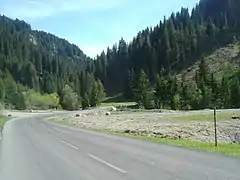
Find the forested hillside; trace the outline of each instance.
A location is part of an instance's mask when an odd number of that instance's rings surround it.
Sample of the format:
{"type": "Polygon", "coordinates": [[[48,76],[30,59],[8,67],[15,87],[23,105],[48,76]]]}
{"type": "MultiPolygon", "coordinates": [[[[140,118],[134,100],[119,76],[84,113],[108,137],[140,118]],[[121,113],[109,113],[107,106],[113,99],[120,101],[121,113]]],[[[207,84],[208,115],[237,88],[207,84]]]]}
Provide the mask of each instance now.
{"type": "MultiPolygon", "coordinates": [[[[220,73],[215,73],[219,68],[215,70],[210,68],[208,63],[205,58],[214,51],[231,43],[235,44],[239,41],[240,33],[240,0],[201,0],[190,14],[188,9],[182,8],[180,12],[174,13],[168,18],[164,18],[156,27],[149,27],[142,31],[128,44],[122,39],[117,44],[103,52],[96,59],[96,76],[101,79],[108,93],[114,93],[123,92],[125,98],[137,101],[140,106],[147,108],[195,109],[211,108],[215,105],[219,108],[233,108],[240,107],[240,89],[239,84],[240,80],[239,65],[230,64],[227,60],[231,59],[232,55],[226,54],[224,59],[218,59],[222,57],[221,55],[214,59],[221,62],[226,61],[225,69],[220,73]],[[180,72],[190,68],[197,61],[201,61],[196,68],[193,77],[190,79],[180,72]]],[[[235,58],[240,58],[240,49],[233,45],[239,55],[235,58]]]]}
{"type": "Polygon", "coordinates": [[[240,13],[239,9],[240,5],[240,0],[201,0],[199,4],[189,13],[188,9],[182,8],[180,12],[172,13],[171,18],[166,18],[153,28],[149,27],[142,31],[128,44],[122,39],[115,45],[97,57],[96,66],[96,75],[103,81],[107,91],[111,93],[122,92],[124,89],[128,75],[138,77],[141,70],[144,70],[148,77],[150,82],[154,84],[157,75],[162,75],[178,73],[179,71],[188,67],[201,57],[210,52],[234,41],[239,39],[240,29],[240,13]]]}
{"type": "Polygon", "coordinates": [[[12,104],[16,107],[26,107],[26,104],[16,104],[16,98],[21,99],[27,98],[22,93],[32,89],[40,94],[50,94],[57,93],[60,98],[60,103],[65,109],[70,103],[72,108],[81,106],[97,106],[104,96],[104,87],[108,95],[122,93],[126,99],[136,101],[141,106],[147,108],[160,108],[165,107],[173,109],[193,109],[210,108],[216,105],[220,108],[240,107],[239,101],[240,93],[240,73],[239,68],[231,64],[218,76],[208,67],[208,63],[205,58],[214,51],[229,44],[238,42],[240,38],[240,0],[201,0],[191,12],[183,7],[180,12],[174,13],[168,18],[164,17],[155,27],[149,27],[139,32],[129,44],[122,39],[116,44],[104,51],[93,60],[88,57],[76,46],[66,41],[48,33],[31,30],[31,26],[22,21],[10,19],[4,16],[0,16],[0,99],[6,103],[12,104]],[[193,78],[189,82],[186,76],[179,77],[179,73],[191,67],[197,61],[201,61],[198,65],[193,78]]]}
{"type": "MultiPolygon", "coordinates": [[[[94,72],[94,62],[88,57],[76,46],[68,42],[53,35],[43,32],[33,31],[29,25],[23,21],[10,19],[4,16],[0,16],[0,98],[3,102],[17,106],[25,106],[17,104],[16,98],[21,98],[22,92],[31,89],[35,90],[36,92],[49,94],[53,93],[57,93],[60,95],[66,83],[70,87],[71,91],[76,92],[78,97],[82,97],[81,100],[90,95],[95,83],[94,72]]],[[[98,84],[100,81],[96,81],[98,84]]]]}

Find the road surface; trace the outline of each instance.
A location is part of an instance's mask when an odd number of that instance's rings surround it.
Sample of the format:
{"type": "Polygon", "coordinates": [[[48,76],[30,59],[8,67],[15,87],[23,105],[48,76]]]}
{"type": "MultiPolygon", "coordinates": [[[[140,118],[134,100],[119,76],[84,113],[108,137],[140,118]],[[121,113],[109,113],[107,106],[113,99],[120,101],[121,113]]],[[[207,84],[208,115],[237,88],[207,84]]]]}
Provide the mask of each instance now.
{"type": "Polygon", "coordinates": [[[24,117],[10,121],[5,126],[2,139],[0,143],[0,179],[3,180],[100,180],[196,180],[240,180],[240,159],[231,157],[170,146],[127,138],[97,133],[63,126],[43,121],[44,115],[37,115],[39,116],[24,117]]]}

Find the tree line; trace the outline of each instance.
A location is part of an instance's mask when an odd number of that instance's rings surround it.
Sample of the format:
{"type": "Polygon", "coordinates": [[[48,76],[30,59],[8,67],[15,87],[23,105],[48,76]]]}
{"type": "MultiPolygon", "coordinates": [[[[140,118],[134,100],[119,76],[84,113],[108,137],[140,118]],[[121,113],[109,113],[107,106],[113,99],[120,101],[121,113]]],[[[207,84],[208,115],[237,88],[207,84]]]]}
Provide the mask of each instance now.
{"type": "Polygon", "coordinates": [[[216,107],[219,108],[223,108],[227,109],[232,108],[240,108],[240,103],[239,99],[240,95],[240,68],[232,67],[230,72],[228,71],[222,73],[224,73],[220,78],[212,73],[209,69],[204,59],[202,59],[192,81],[187,81],[184,74],[180,79],[175,76],[157,76],[155,85],[151,87],[150,81],[145,72],[141,70],[140,76],[134,76],[134,72],[129,72],[128,84],[125,96],[137,102],[139,107],[148,109],[155,108],[160,109],[165,108],[177,110],[184,110],[212,108],[216,107]]]}

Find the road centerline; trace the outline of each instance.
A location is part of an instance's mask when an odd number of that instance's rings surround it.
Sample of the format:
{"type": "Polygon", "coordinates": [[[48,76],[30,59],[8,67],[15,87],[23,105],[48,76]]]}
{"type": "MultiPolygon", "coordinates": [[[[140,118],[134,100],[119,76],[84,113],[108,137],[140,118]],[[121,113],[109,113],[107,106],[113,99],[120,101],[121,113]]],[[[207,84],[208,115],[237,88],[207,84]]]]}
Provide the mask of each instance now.
{"type": "Polygon", "coordinates": [[[74,149],[78,150],[79,148],[65,141],[61,140],[60,142],[74,149]]]}
{"type": "Polygon", "coordinates": [[[128,173],[127,172],[118,167],[107,162],[91,154],[88,154],[86,155],[93,159],[109,167],[111,167],[111,168],[116,170],[124,174],[128,173]]]}

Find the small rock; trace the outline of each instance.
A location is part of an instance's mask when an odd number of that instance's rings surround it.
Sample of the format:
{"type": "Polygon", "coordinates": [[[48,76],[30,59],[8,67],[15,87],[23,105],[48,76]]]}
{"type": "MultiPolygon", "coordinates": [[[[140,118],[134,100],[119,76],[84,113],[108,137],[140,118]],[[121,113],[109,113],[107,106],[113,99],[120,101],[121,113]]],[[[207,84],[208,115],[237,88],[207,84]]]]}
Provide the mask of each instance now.
{"type": "Polygon", "coordinates": [[[113,106],[111,106],[110,110],[113,111],[118,111],[116,110],[118,109],[113,106]]]}
{"type": "Polygon", "coordinates": [[[130,133],[132,131],[128,130],[125,130],[124,133],[130,133]]]}
{"type": "Polygon", "coordinates": [[[76,114],[76,117],[80,117],[80,114],[76,114]]]}
{"type": "Polygon", "coordinates": [[[106,112],[106,115],[109,116],[112,114],[110,112],[106,112]]]}
{"type": "Polygon", "coordinates": [[[111,111],[117,111],[117,108],[112,106],[111,109],[111,111]]]}
{"type": "Polygon", "coordinates": [[[240,133],[236,133],[234,137],[234,143],[239,143],[240,145],[240,133]]]}

